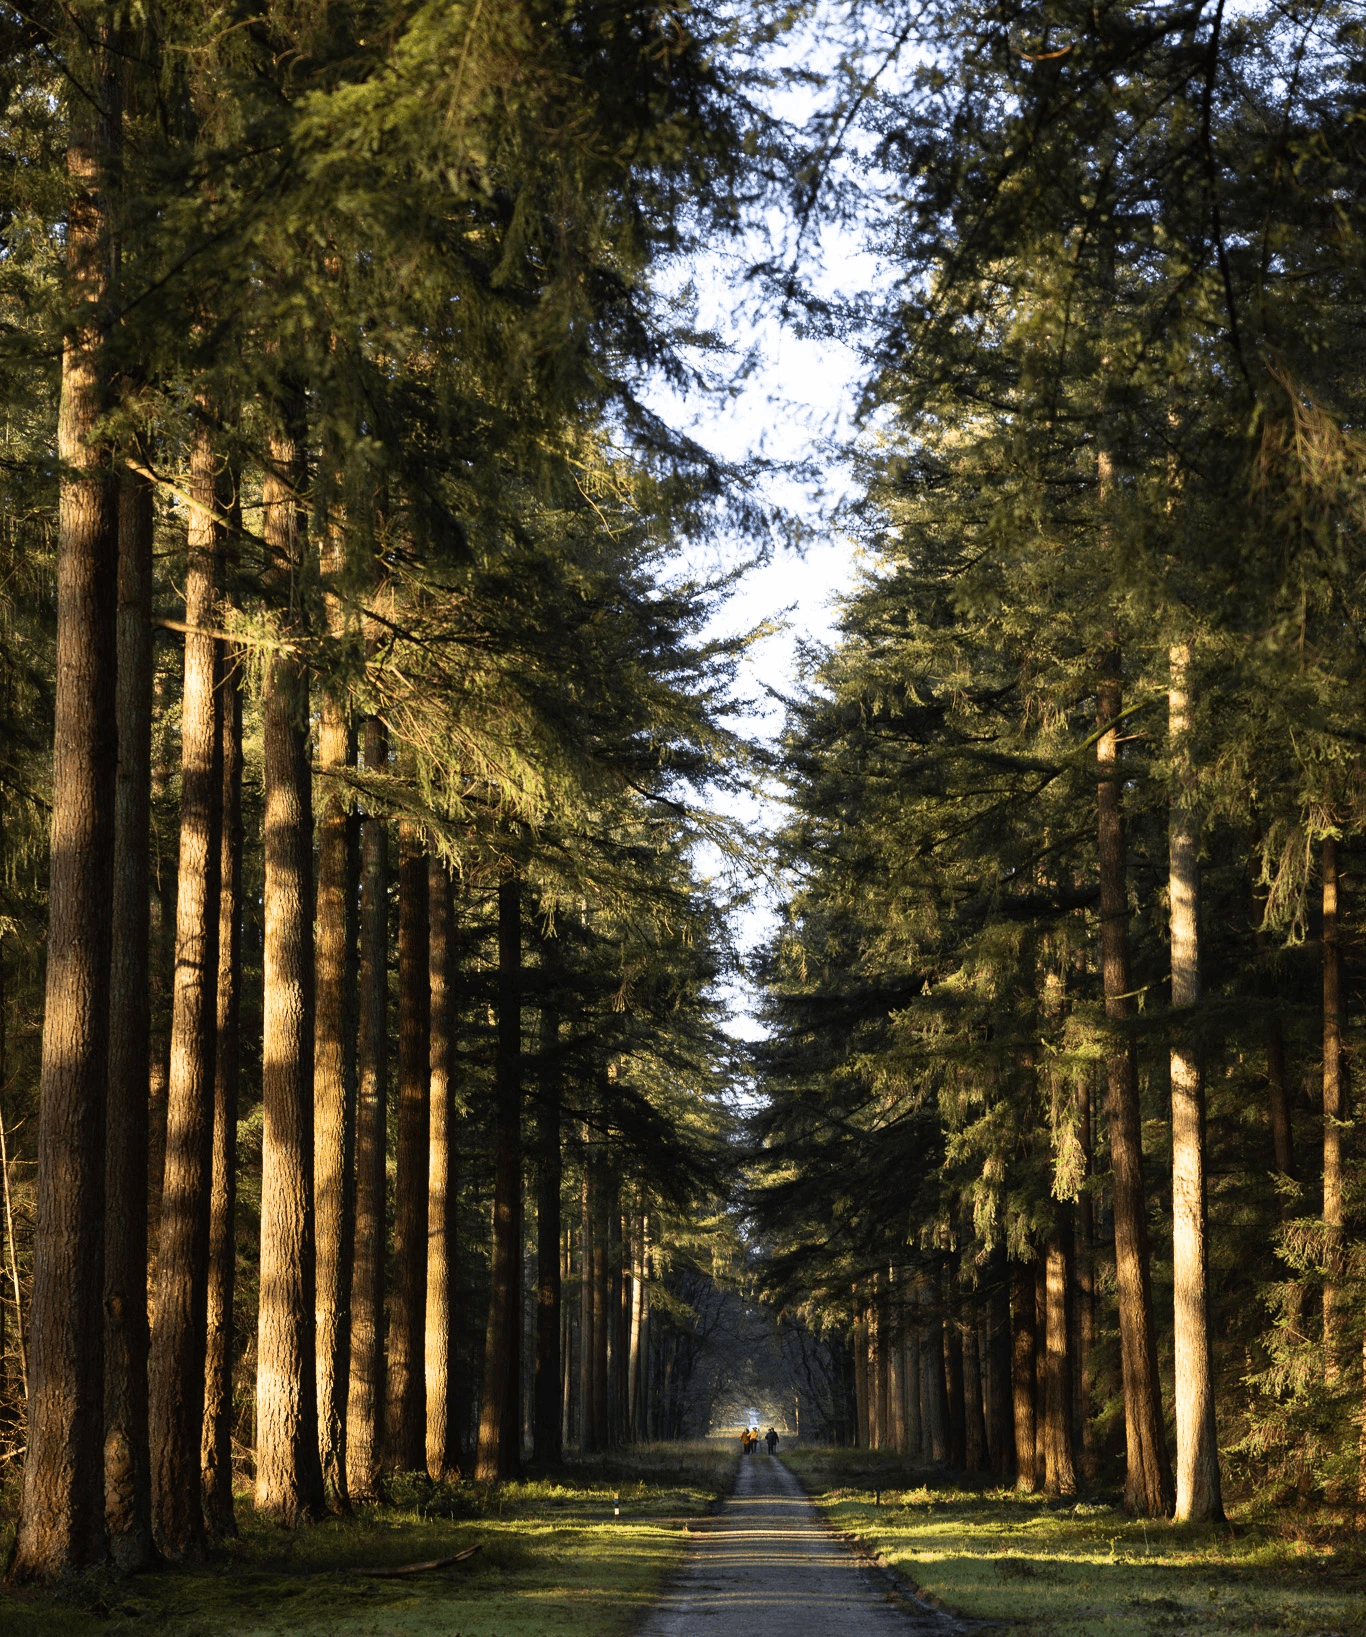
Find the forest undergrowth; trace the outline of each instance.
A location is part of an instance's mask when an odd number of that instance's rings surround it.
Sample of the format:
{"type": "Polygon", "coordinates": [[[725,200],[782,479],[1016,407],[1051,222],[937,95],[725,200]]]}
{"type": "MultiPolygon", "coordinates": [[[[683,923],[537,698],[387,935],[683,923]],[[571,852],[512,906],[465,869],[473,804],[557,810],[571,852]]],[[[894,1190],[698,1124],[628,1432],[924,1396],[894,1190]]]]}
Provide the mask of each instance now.
{"type": "Polygon", "coordinates": [[[1177,1633],[1291,1633],[1298,1637],[1359,1633],[1366,1627],[1366,1546],[1357,1512],[1318,1504],[1301,1510],[1273,1509],[1260,1500],[1228,1504],[1229,1522],[1219,1527],[1137,1519],[1107,1497],[1055,1501],[1005,1488],[959,1487],[949,1475],[928,1473],[900,1455],[857,1449],[807,1448],[787,1455],[789,1465],[835,1529],[853,1534],[885,1557],[904,1578],[960,1615],[994,1621],[1012,1629],[1048,1631],[1050,1637],[1173,1637],[1177,1633]]]}
{"type": "Polygon", "coordinates": [[[0,1629],[9,1637],[55,1637],[98,1632],[107,1637],[155,1632],[158,1637],[206,1637],[210,1634],[316,1633],[339,1637],[382,1632],[392,1637],[613,1637],[632,1630],[684,1548],[684,1520],[702,1513],[732,1487],[736,1455],[711,1443],[636,1446],[628,1451],[570,1460],[557,1472],[519,1482],[434,1484],[423,1474],[398,1474],[389,1481],[390,1502],[292,1531],[274,1527],[239,1497],[239,1537],[213,1549],[207,1562],[120,1577],[105,1569],[70,1575],[57,1591],[0,1591],[0,1629]],[[447,1558],[477,1544],[477,1555],[437,1571],[382,1579],[358,1572],[447,1558]]]}

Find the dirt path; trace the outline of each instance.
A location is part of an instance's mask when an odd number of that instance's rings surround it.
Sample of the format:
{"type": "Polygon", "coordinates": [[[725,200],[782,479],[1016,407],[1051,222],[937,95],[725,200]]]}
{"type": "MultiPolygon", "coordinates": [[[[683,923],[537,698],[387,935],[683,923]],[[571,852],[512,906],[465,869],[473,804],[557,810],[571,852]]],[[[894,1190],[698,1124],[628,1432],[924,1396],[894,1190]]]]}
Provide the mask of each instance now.
{"type": "Polygon", "coordinates": [[[828,1531],[795,1478],[778,1459],[759,1453],[741,1459],[736,1491],[717,1516],[695,1525],[682,1569],[640,1630],[639,1637],[693,1637],[712,1632],[730,1637],[905,1637],[914,1632],[939,1634],[944,1627],[932,1617],[921,1618],[892,1596],[887,1582],[862,1564],[828,1531]]]}

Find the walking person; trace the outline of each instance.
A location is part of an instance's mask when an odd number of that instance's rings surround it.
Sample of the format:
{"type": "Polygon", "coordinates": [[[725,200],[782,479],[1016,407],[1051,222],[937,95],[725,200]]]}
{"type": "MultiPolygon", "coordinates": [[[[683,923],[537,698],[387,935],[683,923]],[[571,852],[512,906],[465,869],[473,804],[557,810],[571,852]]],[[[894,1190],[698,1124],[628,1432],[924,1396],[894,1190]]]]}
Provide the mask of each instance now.
{"type": "Polygon", "coordinates": [[[779,1441],[779,1436],[774,1427],[770,1426],[765,1436],[769,1456],[774,1454],[777,1445],[779,1441]]]}

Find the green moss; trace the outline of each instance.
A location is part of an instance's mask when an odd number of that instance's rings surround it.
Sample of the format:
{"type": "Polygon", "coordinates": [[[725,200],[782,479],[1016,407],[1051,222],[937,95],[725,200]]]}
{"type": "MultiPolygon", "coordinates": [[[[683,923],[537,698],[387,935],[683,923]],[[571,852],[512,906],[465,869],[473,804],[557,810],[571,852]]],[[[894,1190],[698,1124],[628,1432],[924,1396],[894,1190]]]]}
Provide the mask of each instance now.
{"type": "Polygon", "coordinates": [[[14,1637],[270,1637],[283,1632],[332,1637],[616,1637],[632,1629],[683,1550],[682,1521],[703,1511],[732,1484],[736,1457],[727,1448],[660,1446],[568,1465],[562,1472],[515,1484],[450,1486],[440,1491],[413,1478],[393,1484],[405,1505],[370,1508],[299,1531],[284,1533],[257,1519],[245,1501],[238,1506],[242,1537],[222,1548],[202,1567],[164,1570],[123,1579],[102,1572],[76,1576],[57,1593],[0,1593],[0,1631],[14,1637]],[[357,1567],[388,1567],[450,1555],[478,1542],[482,1549],[469,1563],[407,1579],[372,1579],[353,1573],[357,1567]],[[621,1495],[622,1518],[612,1517],[615,1495],[621,1495]]]}
{"type": "Polygon", "coordinates": [[[1189,1527],[1135,1519],[1100,1500],[1062,1504],[999,1489],[957,1489],[930,1482],[901,1458],[861,1450],[796,1450],[789,1460],[835,1527],[856,1534],[885,1555],[907,1579],[957,1612],[1056,1637],[1171,1637],[1177,1633],[1282,1633],[1313,1637],[1366,1632],[1366,1559],[1354,1538],[1329,1518],[1285,1520],[1249,1510],[1236,1511],[1226,1527],[1189,1527]]]}

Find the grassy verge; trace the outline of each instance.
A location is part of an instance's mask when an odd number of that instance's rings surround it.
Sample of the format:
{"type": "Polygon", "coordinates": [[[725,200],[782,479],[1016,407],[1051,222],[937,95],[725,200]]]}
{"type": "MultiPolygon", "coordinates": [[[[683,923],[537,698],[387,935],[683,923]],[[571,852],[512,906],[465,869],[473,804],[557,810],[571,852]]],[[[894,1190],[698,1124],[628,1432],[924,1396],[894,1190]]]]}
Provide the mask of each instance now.
{"type": "Polygon", "coordinates": [[[244,1502],[238,1510],[243,1533],[202,1567],[164,1570],[123,1579],[91,1572],[55,1593],[0,1593],[0,1631],[9,1637],[256,1637],[285,1632],[339,1637],[621,1637],[635,1625],[684,1547],[683,1519],[700,1513],[732,1484],[737,1456],[716,1445],[664,1445],[571,1464],[554,1477],[498,1486],[465,1485],[433,1491],[423,1483],[394,1485],[404,1504],[367,1510],[288,1533],[259,1522],[244,1502]],[[353,1571],[449,1556],[477,1542],[483,1549],[465,1565],[403,1579],[369,1579],[353,1571]],[[620,1493],[622,1517],[614,1521],[613,1498],[620,1493]]]}
{"type": "Polygon", "coordinates": [[[907,1579],[957,1612],[1052,1637],[1175,1637],[1179,1633],[1286,1633],[1298,1637],[1359,1636],[1366,1631],[1366,1552],[1341,1518],[1233,1507],[1230,1524],[1217,1528],[1143,1523],[1100,1501],[1063,1505],[1006,1491],[956,1489],[906,1465],[903,1459],[874,1452],[810,1448],[791,1451],[789,1461],[835,1528],[853,1532],[885,1555],[907,1579]]]}

